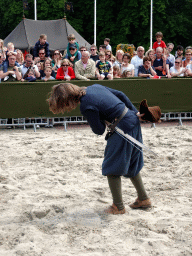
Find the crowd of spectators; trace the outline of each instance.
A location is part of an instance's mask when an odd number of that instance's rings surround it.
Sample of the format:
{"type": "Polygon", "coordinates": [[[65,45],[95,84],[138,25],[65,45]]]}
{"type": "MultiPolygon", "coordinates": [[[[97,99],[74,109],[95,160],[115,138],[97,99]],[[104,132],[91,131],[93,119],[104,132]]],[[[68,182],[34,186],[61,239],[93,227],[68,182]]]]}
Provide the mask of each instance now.
{"type": "Polygon", "coordinates": [[[166,77],[168,78],[184,76],[192,77],[192,47],[188,46],[185,50],[181,45],[176,46],[175,54],[172,54],[174,47],[174,43],[165,43],[162,39],[164,35],[159,31],[156,35],[156,41],[153,45],[153,48],[145,52],[144,46],[138,46],[136,51],[132,52],[132,56],[122,50],[117,50],[114,56],[113,55],[109,37],[104,39],[104,44],[99,46],[99,51],[96,45],[91,45],[90,50],[85,46],[81,46],[76,42],[75,35],[72,34],[68,36],[68,45],[66,50],[62,54],[58,49],[51,53],[50,52],[46,34],[42,34],[36,44],[33,50],[33,54],[28,53],[24,56],[23,52],[19,49],[15,49],[14,44],[9,42],[5,48],[2,38],[0,41],[0,77],[1,81],[27,81],[32,82],[42,80],[42,81],[55,80],[65,80],[69,81],[74,79],[85,80],[96,79],[100,80],[107,79],[111,80],[113,79],[134,77],[153,78],[157,78],[166,77]]]}

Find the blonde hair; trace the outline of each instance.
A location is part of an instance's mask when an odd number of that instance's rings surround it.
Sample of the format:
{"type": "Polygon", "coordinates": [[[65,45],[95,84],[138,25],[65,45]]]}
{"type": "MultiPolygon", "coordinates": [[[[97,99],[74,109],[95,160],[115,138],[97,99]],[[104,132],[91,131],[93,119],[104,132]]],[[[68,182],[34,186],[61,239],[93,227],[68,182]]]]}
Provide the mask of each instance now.
{"type": "Polygon", "coordinates": [[[0,38],[1,47],[2,51],[4,47],[4,41],[1,39],[0,38]]]}
{"type": "Polygon", "coordinates": [[[68,59],[64,59],[61,61],[61,65],[64,65],[62,64],[67,63],[69,65],[70,65],[70,61],[68,59]]]}
{"type": "Polygon", "coordinates": [[[70,111],[77,107],[77,105],[80,101],[80,98],[84,95],[86,94],[85,87],[80,87],[76,85],[69,83],[62,83],[53,86],[49,98],[47,99],[47,103],[48,101],[50,111],[51,111],[55,114],[63,113],[66,111],[70,111]]]}
{"type": "Polygon", "coordinates": [[[13,46],[15,45],[11,42],[10,41],[7,45],[7,49],[8,48],[11,46],[15,47],[13,46]]]}
{"type": "Polygon", "coordinates": [[[46,38],[47,40],[47,35],[45,34],[41,34],[40,37],[40,39],[42,39],[46,38]]]}
{"type": "MultiPolygon", "coordinates": [[[[23,64],[24,61],[24,57],[23,52],[19,49],[16,50],[17,54],[19,52],[21,55],[21,61],[23,64]]],[[[17,60],[17,57],[16,58],[17,60]]]]}

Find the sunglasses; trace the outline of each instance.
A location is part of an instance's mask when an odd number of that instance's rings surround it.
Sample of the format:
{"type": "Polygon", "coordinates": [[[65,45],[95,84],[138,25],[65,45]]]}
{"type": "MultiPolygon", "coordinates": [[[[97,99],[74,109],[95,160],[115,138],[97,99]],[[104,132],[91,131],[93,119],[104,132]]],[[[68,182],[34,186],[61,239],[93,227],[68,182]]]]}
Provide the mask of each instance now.
{"type": "Polygon", "coordinates": [[[105,56],[112,56],[109,54],[105,54],[105,56]]]}
{"type": "Polygon", "coordinates": [[[69,41],[74,40],[76,39],[74,38],[69,38],[69,41]]]}
{"type": "Polygon", "coordinates": [[[54,53],[54,55],[59,55],[59,53],[54,53]]]}
{"type": "Polygon", "coordinates": [[[70,66],[68,65],[61,65],[64,67],[70,66]]]}
{"type": "Polygon", "coordinates": [[[75,50],[75,48],[71,48],[68,50],[75,50]]]}
{"type": "Polygon", "coordinates": [[[97,50],[95,49],[91,49],[91,51],[97,50]]]}
{"type": "Polygon", "coordinates": [[[87,51],[85,50],[79,50],[82,51],[87,51]]]}
{"type": "Polygon", "coordinates": [[[181,62],[174,61],[176,62],[174,63],[180,64],[181,62]]]}
{"type": "Polygon", "coordinates": [[[39,53],[39,55],[45,55],[45,53],[39,53]]]}

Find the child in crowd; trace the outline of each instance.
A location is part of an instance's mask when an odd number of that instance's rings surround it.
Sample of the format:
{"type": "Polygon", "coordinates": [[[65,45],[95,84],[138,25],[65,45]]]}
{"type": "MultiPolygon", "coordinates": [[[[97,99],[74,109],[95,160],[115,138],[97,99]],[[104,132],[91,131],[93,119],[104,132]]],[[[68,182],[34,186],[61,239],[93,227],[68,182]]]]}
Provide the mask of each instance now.
{"type": "MultiPolygon", "coordinates": [[[[7,51],[5,53],[5,61],[3,63],[3,72],[6,73],[8,69],[9,65],[8,59],[10,55],[18,56],[17,55],[17,53],[14,47],[14,44],[11,42],[10,41],[7,45],[7,51]]],[[[16,60],[15,64],[17,67],[21,67],[20,66],[16,60]]]]}
{"type": "Polygon", "coordinates": [[[99,48],[99,52],[105,52],[106,50],[106,45],[100,45],[99,48]]]}
{"type": "Polygon", "coordinates": [[[21,78],[21,81],[25,81],[25,80],[29,82],[35,82],[36,80],[35,72],[33,68],[29,68],[27,72],[25,74],[23,78],[22,80],[21,78]]]}
{"type": "Polygon", "coordinates": [[[49,43],[47,41],[47,35],[43,34],[41,34],[39,40],[37,41],[33,50],[33,54],[34,58],[38,57],[39,50],[43,48],[45,49],[45,56],[48,57],[50,56],[49,45],[49,43]]]}
{"type": "Polygon", "coordinates": [[[120,70],[119,66],[113,66],[113,78],[120,78],[121,77],[120,74],[120,70]]]}
{"type": "Polygon", "coordinates": [[[55,78],[51,76],[52,70],[53,69],[49,66],[47,66],[47,68],[46,66],[44,70],[45,76],[45,77],[40,78],[45,81],[51,80],[55,80],[55,78]]]}
{"type": "Polygon", "coordinates": [[[121,76],[123,78],[133,77],[132,76],[132,75],[131,71],[125,70],[124,70],[121,76]]]}
{"type": "Polygon", "coordinates": [[[112,53],[112,48],[110,44],[108,43],[110,43],[110,39],[109,38],[105,38],[104,41],[104,45],[106,46],[106,50],[110,50],[112,53]]]}
{"type": "Polygon", "coordinates": [[[79,49],[79,45],[76,41],[76,39],[74,34],[70,34],[67,38],[69,42],[67,48],[67,53],[70,60],[70,61],[74,61],[75,57],[77,56],[79,49]],[[71,54],[69,49],[71,49],[69,48],[75,44],[77,49],[77,50],[73,56],[71,54]]]}
{"type": "Polygon", "coordinates": [[[165,48],[166,48],[166,44],[165,43],[162,39],[163,37],[163,33],[161,32],[157,32],[156,35],[156,40],[158,41],[154,42],[153,47],[153,48],[156,53],[156,49],[159,47],[161,47],[163,49],[163,53],[165,48]]]}
{"type": "Polygon", "coordinates": [[[112,71],[112,67],[110,63],[109,62],[105,60],[105,54],[104,52],[100,52],[99,55],[99,59],[100,59],[96,64],[96,75],[99,80],[103,80],[105,78],[111,80],[113,79],[112,71]]]}

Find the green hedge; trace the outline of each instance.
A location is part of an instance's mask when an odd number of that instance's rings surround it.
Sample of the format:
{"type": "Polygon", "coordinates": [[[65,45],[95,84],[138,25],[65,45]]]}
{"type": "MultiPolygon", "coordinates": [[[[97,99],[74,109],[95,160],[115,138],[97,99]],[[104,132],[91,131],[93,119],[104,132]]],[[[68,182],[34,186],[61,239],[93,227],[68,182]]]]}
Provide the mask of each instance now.
{"type": "MultiPolygon", "coordinates": [[[[192,78],[180,78],[178,79],[116,79],[111,81],[107,80],[101,81],[87,81],[73,80],[72,83],[81,86],[88,86],[97,83],[114,89],[123,91],[130,99],[137,108],[141,100],[146,98],[150,106],[158,105],[161,107],[162,113],[171,112],[192,112],[192,78]]],[[[4,82],[0,84],[0,118],[44,117],[50,117],[54,116],[49,110],[46,100],[50,91],[52,86],[62,82],[60,81],[55,81],[43,82],[28,83],[16,82],[4,82]]],[[[81,114],[79,108],[69,113],[64,114],[64,116],[80,116],[81,114]]]]}

